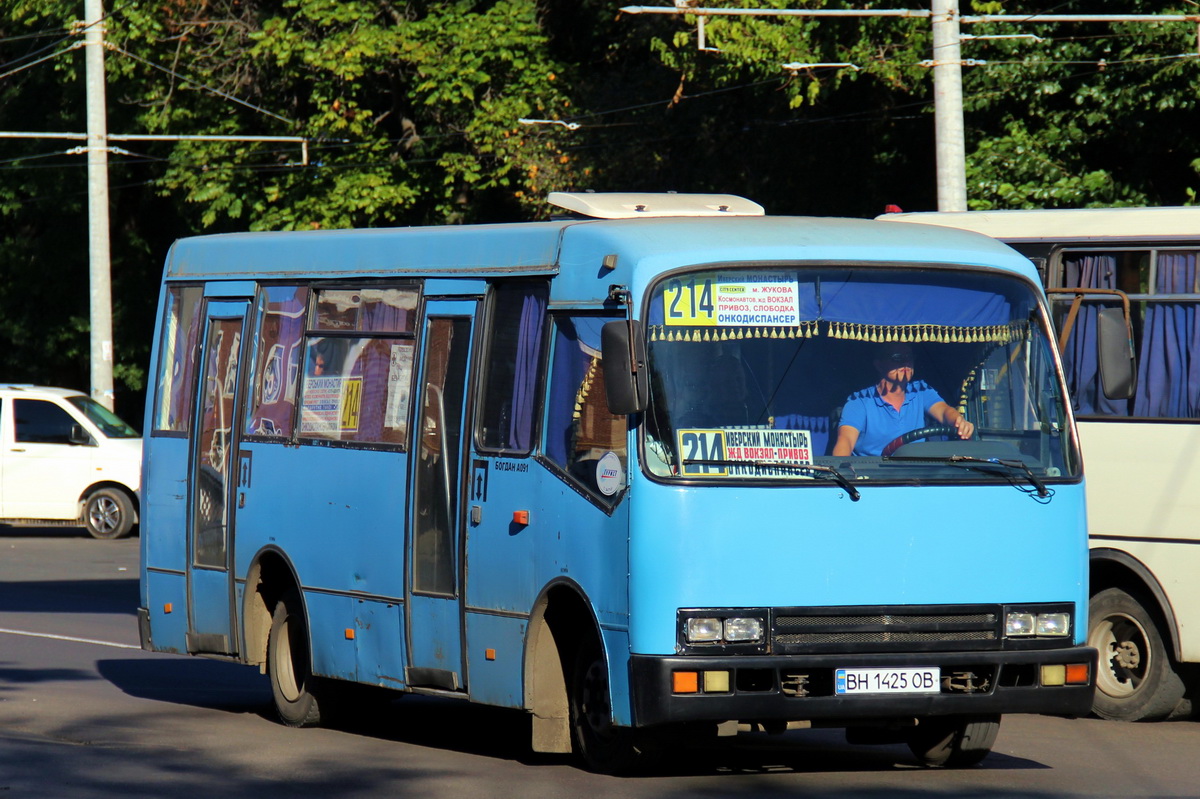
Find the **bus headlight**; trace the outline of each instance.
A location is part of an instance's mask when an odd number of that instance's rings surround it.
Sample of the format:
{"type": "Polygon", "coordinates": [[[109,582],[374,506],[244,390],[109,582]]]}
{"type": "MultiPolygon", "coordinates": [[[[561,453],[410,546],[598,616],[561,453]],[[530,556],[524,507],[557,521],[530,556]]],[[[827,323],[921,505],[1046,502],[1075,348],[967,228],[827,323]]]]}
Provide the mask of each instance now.
{"type": "Polygon", "coordinates": [[[1004,637],[1009,638],[1025,639],[1040,638],[1063,638],[1069,636],[1072,630],[1072,609],[1070,605],[1062,603],[1054,605],[1015,607],[1006,608],[1004,619],[1004,637]]]}
{"type": "Polygon", "coordinates": [[[677,630],[679,651],[711,651],[715,648],[725,651],[762,653],[767,645],[769,622],[769,611],[764,608],[697,608],[680,610],[677,630]]]}
{"type": "Polygon", "coordinates": [[[1036,620],[1036,636],[1053,636],[1057,637],[1068,636],[1070,629],[1070,613],[1038,613],[1036,620]]]}
{"type": "Polygon", "coordinates": [[[757,642],[763,639],[763,621],[757,618],[739,617],[726,619],[724,623],[724,637],[727,642],[757,642]]]}
{"type": "Polygon", "coordinates": [[[722,620],[718,618],[688,618],[686,622],[686,635],[688,643],[697,643],[716,642],[722,640],[723,630],[722,620]]]}
{"type": "Polygon", "coordinates": [[[1035,634],[1035,617],[1032,613],[1018,612],[1009,612],[1006,617],[1005,634],[1008,637],[1018,637],[1031,636],[1035,634]]]}

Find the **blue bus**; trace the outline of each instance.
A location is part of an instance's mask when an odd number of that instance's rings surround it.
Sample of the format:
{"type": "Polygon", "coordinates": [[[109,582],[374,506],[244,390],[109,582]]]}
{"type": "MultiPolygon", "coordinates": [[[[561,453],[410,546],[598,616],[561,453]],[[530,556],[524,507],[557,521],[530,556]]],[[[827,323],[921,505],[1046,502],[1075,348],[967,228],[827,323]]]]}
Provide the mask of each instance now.
{"type": "Polygon", "coordinates": [[[732,195],[552,193],[561,216],[545,222],[449,227],[229,234],[180,239],[167,255],[148,396],[142,491],[140,636],[144,649],[234,660],[268,673],[279,719],[292,726],[315,725],[361,697],[360,685],[526,710],[534,752],[574,753],[588,769],[619,772],[646,762],[658,748],[699,736],[841,727],[852,743],[906,743],[924,765],[970,766],[991,751],[1003,713],[1086,714],[1092,703],[1097,653],[1087,645],[1087,533],[1078,439],[1043,291],[1031,262],[997,241],[971,232],[862,220],[765,216],[760,206],[732,195]]]}

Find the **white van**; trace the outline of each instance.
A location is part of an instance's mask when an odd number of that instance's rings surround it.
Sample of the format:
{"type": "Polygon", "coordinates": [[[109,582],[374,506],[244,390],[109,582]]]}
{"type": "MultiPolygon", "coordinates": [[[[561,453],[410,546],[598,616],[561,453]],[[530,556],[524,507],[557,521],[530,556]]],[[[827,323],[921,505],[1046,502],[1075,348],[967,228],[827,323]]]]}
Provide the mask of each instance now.
{"type": "Polygon", "coordinates": [[[127,536],[137,523],[142,441],[139,433],[116,415],[80,391],[30,385],[0,384],[0,525],[84,526],[94,538],[111,539],[127,536]]]}

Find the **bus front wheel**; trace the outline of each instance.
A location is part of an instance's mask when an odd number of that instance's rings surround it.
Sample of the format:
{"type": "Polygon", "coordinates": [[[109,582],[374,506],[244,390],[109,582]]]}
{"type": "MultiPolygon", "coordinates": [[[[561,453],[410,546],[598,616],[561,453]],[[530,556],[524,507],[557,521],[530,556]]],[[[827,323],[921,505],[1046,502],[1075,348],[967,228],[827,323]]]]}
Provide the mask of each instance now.
{"type": "Polygon", "coordinates": [[[1121,721],[1157,720],[1167,717],[1178,705],[1184,694],[1184,684],[1173,669],[1157,624],[1151,615],[1135,597],[1118,588],[1108,588],[1097,593],[1090,599],[1088,645],[1098,649],[1099,661],[1093,710],[1098,717],[1121,721]]]}
{"type": "Polygon", "coordinates": [[[633,731],[613,725],[607,666],[598,648],[584,646],[576,657],[572,673],[569,700],[571,731],[574,750],[588,770],[610,774],[630,773],[638,763],[639,754],[633,743],[633,731]]]}
{"type": "Polygon", "coordinates": [[[989,754],[998,734],[1000,723],[999,714],[973,717],[935,717],[921,719],[920,723],[909,732],[907,742],[911,751],[923,765],[936,767],[959,768],[977,764],[989,754]]]}
{"type": "Polygon", "coordinates": [[[299,598],[293,593],[277,602],[273,615],[268,642],[268,670],[275,706],[280,720],[288,726],[297,727],[313,726],[320,723],[321,713],[317,699],[312,690],[317,681],[311,672],[307,631],[299,598]]]}

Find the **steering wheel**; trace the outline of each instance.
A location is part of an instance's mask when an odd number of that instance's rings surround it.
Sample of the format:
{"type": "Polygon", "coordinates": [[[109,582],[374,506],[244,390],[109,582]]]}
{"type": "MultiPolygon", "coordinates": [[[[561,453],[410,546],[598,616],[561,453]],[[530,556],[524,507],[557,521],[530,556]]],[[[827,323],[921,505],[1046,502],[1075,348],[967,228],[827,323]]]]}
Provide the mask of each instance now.
{"type": "MultiPolygon", "coordinates": [[[[937,425],[911,430],[894,439],[883,448],[881,455],[885,457],[889,456],[902,446],[914,441],[935,436],[947,436],[953,438],[958,438],[958,431],[956,427],[947,425],[937,425]]],[[[972,437],[976,437],[973,432],[972,437]]]]}

